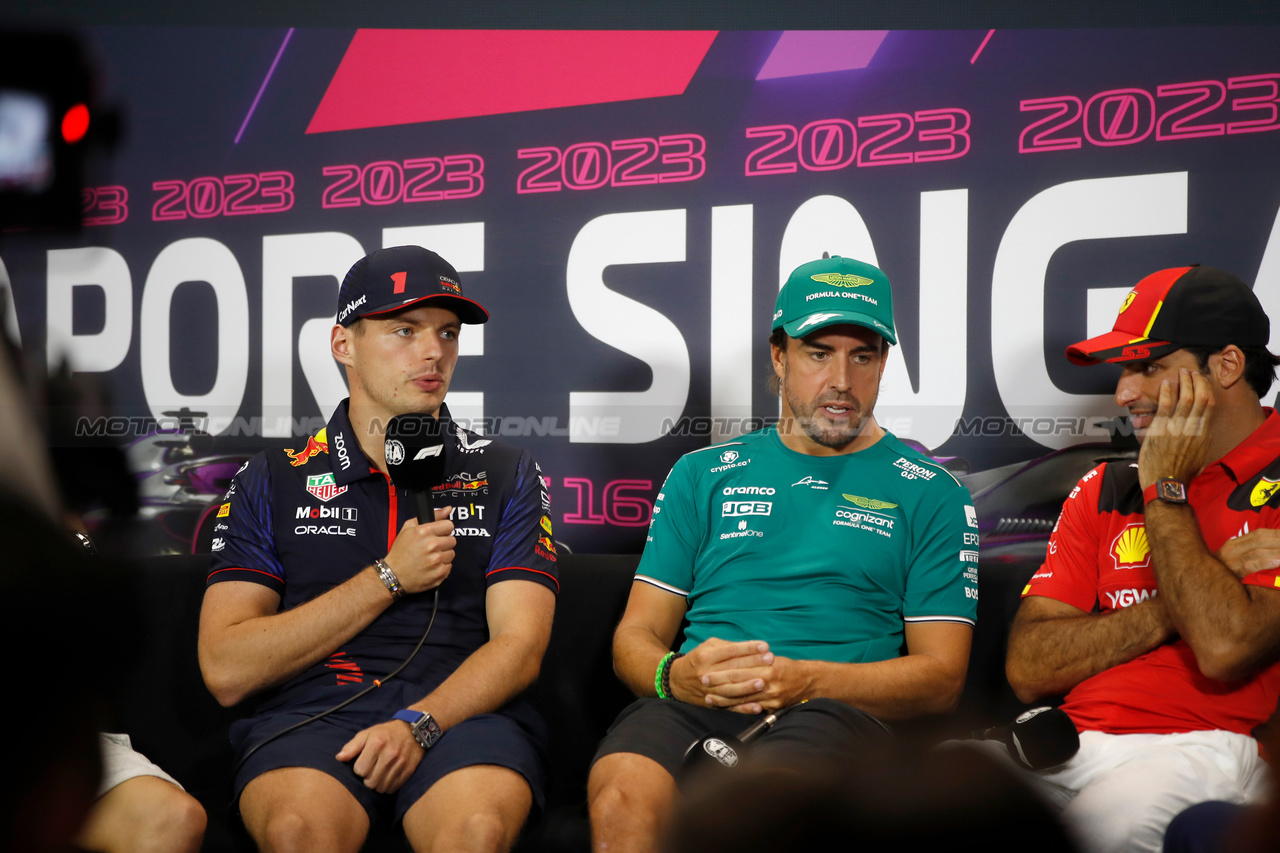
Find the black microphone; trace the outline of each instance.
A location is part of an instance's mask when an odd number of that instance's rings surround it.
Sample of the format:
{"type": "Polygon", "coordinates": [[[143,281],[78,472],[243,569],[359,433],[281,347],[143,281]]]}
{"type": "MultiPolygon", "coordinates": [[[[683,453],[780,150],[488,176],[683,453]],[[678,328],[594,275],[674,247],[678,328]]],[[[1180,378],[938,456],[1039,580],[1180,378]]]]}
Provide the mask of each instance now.
{"type": "Polygon", "coordinates": [[[1065,763],[1077,753],[1080,743],[1076,726],[1069,716],[1059,708],[1046,706],[1030,710],[1018,716],[1011,724],[989,728],[974,735],[978,739],[993,740],[1003,743],[1008,749],[1010,757],[1029,770],[1044,770],[1065,763]]]}
{"type": "Polygon", "coordinates": [[[384,453],[391,482],[414,493],[418,522],[423,525],[434,520],[431,497],[432,489],[444,481],[444,435],[440,422],[432,415],[420,413],[409,413],[394,416],[388,424],[384,444],[384,453]]]}
{"type": "Polygon", "coordinates": [[[720,732],[714,732],[690,744],[685,753],[681,768],[681,777],[686,776],[691,773],[704,772],[698,768],[708,767],[721,771],[736,768],[740,762],[746,747],[763,735],[774,725],[783,710],[766,715],[742,731],[736,736],[720,732]]]}

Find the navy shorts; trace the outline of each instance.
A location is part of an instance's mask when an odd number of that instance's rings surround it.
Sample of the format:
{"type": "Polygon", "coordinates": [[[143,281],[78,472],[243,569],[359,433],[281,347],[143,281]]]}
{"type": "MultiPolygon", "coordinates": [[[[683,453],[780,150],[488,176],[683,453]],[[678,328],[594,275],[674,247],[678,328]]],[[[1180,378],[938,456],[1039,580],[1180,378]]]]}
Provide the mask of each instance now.
{"type": "MultiPolygon", "coordinates": [[[[752,761],[782,765],[834,761],[845,763],[893,741],[893,735],[885,724],[866,712],[833,699],[815,699],[786,711],[771,728],[751,746],[752,761]]],[[[637,754],[652,759],[678,779],[685,752],[691,744],[715,733],[736,736],[761,718],[724,710],[698,707],[684,702],[642,697],[629,705],[613,723],[597,750],[593,763],[606,755],[623,752],[637,754]]]]}
{"type": "MultiPolygon", "coordinates": [[[[493,713],[473,716],[450,728],[426,753],[411,777],[395,792],[384,796],[367,787],[352,769],[353,762],[339,762],[334,756],[358,731],[389,720],[395,712],[421,698],[423,691],[410,685],[399,685],[405,692],[393,691],[388,684],[353,705],[274,740],[257,750],[236,773],[234,792],[236,803],[248,782],[267,771],[288,767],[305,767],[320,770],[340,781],[368,813],[372,824],[390,805],[395,822],[402,820],[405,813],[436,782],[453,771],[476,765],[497,765],[517,772],[528,782],[536,808],[543,805],[546,780],[545,723],[529,705],[519,700],[493,713]]],[[[323,705],[273,713],[236,722],[231,729],[232,747],[238,759],[263,739],[330,706],[323,705]]]]}

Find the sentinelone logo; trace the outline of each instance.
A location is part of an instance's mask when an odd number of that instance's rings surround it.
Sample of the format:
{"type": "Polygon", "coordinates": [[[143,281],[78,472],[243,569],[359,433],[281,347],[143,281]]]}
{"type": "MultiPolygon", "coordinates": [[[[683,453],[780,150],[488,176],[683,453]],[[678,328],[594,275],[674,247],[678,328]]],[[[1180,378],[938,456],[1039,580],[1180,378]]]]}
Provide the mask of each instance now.
{"type": "Polygon", "coordinates": [[[724,540],[737,538],[754,537],[763,537],[765,533],[747,528],[748,522],[745,518],[738,522],[737,531],[720,534],[719,539],[724,540]]]}

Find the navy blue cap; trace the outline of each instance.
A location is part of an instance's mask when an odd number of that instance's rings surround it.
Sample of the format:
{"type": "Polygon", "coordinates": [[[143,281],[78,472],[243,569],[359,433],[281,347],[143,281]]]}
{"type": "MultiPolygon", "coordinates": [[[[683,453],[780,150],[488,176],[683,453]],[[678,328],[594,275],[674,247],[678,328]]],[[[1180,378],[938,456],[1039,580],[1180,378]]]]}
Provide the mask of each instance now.
{"type": "Polygon", "coordinates": [[[488,312],[478,303],[463,295],[461,283],[455,268],[436,253],[418,246],[399,246],[375,251],[355,263],[344,278],[339,292],[336,322],[347,327],[361,317],[393,312],[425,300],[435,300],[440,306],[453,311],[464,324],[484,324],[489,318],[488,312]]]}

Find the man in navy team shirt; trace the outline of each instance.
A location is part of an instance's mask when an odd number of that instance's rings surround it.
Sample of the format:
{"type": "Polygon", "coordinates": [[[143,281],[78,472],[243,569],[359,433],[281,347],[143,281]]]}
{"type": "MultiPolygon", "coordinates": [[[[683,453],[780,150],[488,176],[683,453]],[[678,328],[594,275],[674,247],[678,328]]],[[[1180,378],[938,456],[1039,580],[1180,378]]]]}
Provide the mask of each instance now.
{"type": "Polygon", "coordinates": [[[201,616],[199,654],[206,685],[224,706],[256,697],[253,715],[234,724],[231,735],[239,764],[235,782],[242,818],[261,850],[357,851],[380,815],[400,821],[414,849],[508,850],[533,803],[541,801],[545,766],[543,721],[517,695],[535,679],[548,640],[558,585],[545,486],[529,454],[458,428],[443,403],[457,358],[460,325],[489,319],[482,306],[463,296],[455,269],[433,252],[409,246],[376,251],[354,265],[341,286],[331,354],[345,367],[350,393],[321,432],[296,449],[268,451],[252,459],[236,477],[218,514],[213,559],[201,616]],[[419,525],[412,496],[388,478],[383,432],[391,417],[410,412],[437,414],[443,425],[445,480],[434,489],[435,521],[419,525]],[[352,704],[285,734],[272,736],[363,691],[409,658],[435,614],[426,642],[402,672],[352,704]]]}

